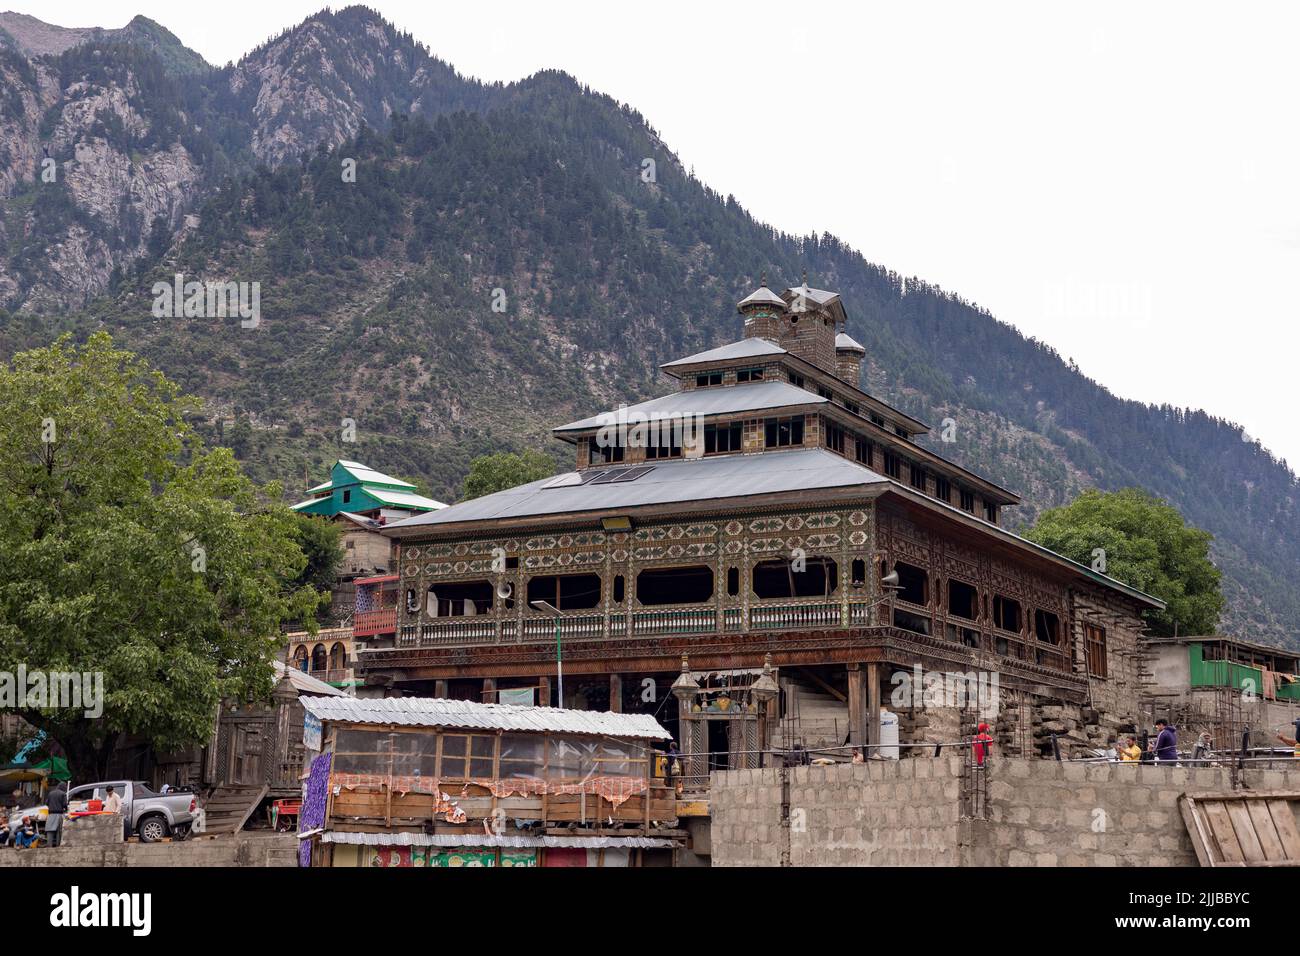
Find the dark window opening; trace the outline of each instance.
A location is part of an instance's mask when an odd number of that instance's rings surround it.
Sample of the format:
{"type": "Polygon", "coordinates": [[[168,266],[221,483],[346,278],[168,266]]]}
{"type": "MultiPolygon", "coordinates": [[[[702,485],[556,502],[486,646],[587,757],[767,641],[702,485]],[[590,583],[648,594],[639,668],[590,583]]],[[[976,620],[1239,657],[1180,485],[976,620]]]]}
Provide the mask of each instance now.
{"type": "Polygon", "coordinates": [[[802,445],[804,440],[804,421],[802,417],[797,417],[786,419],[770,419],[765,422],[765,441],[766,447],[785,447],[802,445]]]}
{"type": "Polygon", "coordinates": [[[682,429],[678,428],[671,428],[653,429],[658,434],[652,434],[647,441],[646,450],[646,460],[660,460],[682,457],[682,429]]]}
{"type": "Polygon", "coordinates": [[[590,458],[593,463],[617,463],[625,461],[625,447],[621,444],[610,443],[602,445],[593,443],[590,458]]]}
{"type": "Polygon", "coordinates": [[[986,520],[991,523],[997,523],[998,519],[998,505],[990,503],[985,503],[984,507],[986,520]]]}
{"type": "Polygon", "coordinates": [[[800,388],[805,388],[805,381],[803,376],[802,376],[792,372],[788,373],[788,383],[800,388]]]}
{"type": "Polygon", "coordinates": [[[951,615],[973,621],[977,619],[979,606],[977,589],[973,586],[957,579],[950,578],[948,582],[948,610],[951,615]]]}
{"type": "Polygon", "coordinates": [[[600,604],[602,585],[600,576],[592,574],[576,574],[572,575],[547,575],[531,577],[527,586],[527,596],[530,606],[536,601],[546,601],[558,610],[573,610],[594,608],[600,604]]]}
{"type": "Polygon", "coordinates": [[[899,458],[891,452],[885,452],[883,457],[884,459],[884,471],[887,476],[895,479],[899,479],[901,474],[901,464],[899,458]]]}
{"type": "Polygon", "coordinates": [[[625,599],[625,580],[624,576],[620,574],[615,576],[613,584],[613,601],[617,604],[622,604],[625,599]]]}
{"type": "Polygon", "coordinates": [[[922,605],[928,604],[928,575],[925,570],[902,562],[895,562],[894,569],[899,578],[899,589],[896,593],[899,599],[915,604],[922,605]]]}
{"type": "Polygon", "coordinates": [[[857,438],[855,445],[855,460],[871,468],[872,463],[873,449],[873,444],[869,439],[857,438]]]}
{"type": "Polygon", "coordinates": [[[1038,608],[1035,612],[1035,632],[1037,640],[1054,645],[1058,645],[1060,640],[1059,617],[1055,614],[1038,608]]]}
{"type": "Polygon", "coordinates": [[[739,595],[740,589],[740,572],[738,567],[730,567],[727,573],[727,594],[733,597],[739,595]]]}
{"type": "Polygon", "coordinates": [[[831,390],[819,385],[817,391],[822,398],[829,400],[833,400],[834,396],[831,390]]]}
{"type": "Polygon", "coordinates": [[[806,557],[803,562],[803,570],[798,570],[795,561],[781,559],[759,562],[753,569],[752,576],[754,593],[761,599],[828,596],[838,587],[838,567],[834,560],[822,557],[806,557]]]}
{"type": "Polygon", "coordinates": [[[926,482],[927,478],[926,471],[918,466],[912,465],[910,468],[910,484],[915,488],[924,491],[926,487],[926,482]]]}
{"type": "Polygon", "coordinates": [[[826,422],[825,441],[826,447],[838,453],[844,454],[846,437],[844,430],[840,426],[826,422]]]}
{"type": "Polygon", "coordinates": [[[492,583],[487,581],[439,583],[429,589],[427,610],[430,615],[440,617],[470,616],[487,613],[493,607],[494,589],[492,583]]]}
{"type": "Polygon", "coordinates": [[[704,387],[717,386],[722,384],[723,376],[721,372],[712,372],[710,373],[700,374],[696,376],[696,387],[704,387]]]}
{"type": "Polygon", "coordinates": [[[854,587],[861,587],[865,585],[866,579],[866,562],[862,559],[853,559],[851,566],[851,582],[854,587]]]}
{"type": "Polygon", "coordinates": [[[873,423],[882,428],[886,427],[886,422],[884,418],[877,414],[870,415],[870,419],[873,423]]]}
{"type": "Polygon", "coordinates": [[[706,425],[704,429],[704,436],[705,454],[739,451],[742,449],[743,433],[742,423],[737,422],[727,425],[706,425]]]}
{"type": "Polygon", "coordinates": [[[845,406],[846,410],[854,414],[858,414],[860,410],[859,406],[857,403],[846,401],[845,406]]]}
{"type": "Polygon", "coordinates": [[[714,581],[712,568],[704,566],[691,566],[647,569],[638,575],[636,581],[636,595],[639,602],[646,606],[673,604],[702,603],[713,599],[714,581]]]}
{"type": "Polygon", "coordinates": [[[960,507],[969,512],[974,512],[974,494],[964,489],[960,491],[960,507]]]}
{"type": "Polygon", "coordinates": [[[994,625],[1000,629],[1019,633],[1022,629],[1023,620],[1021,606],[1018,601],[996,594],[993,599],[993,613],[994,625]]]}
{"type": "Polygon", "coordinates": [[[765,368],[761,368],[742,369],[737,371],[737,382],[742,383],[762,381],[764,377],[765,368]]]}
{"type": "Polygon", "coordinates": [[[946,503],[951,503],[951,483],[947,478],[936,476],[935,483],[935,497],[940,500],[946,503]]]}
{"type": "Polygon", "coordinates": [[[346,503],[350,503],[351,497],[351,490],[343,490],[342,495],[342,502],[346,504],[346,503]]]}
{"type": "Polygon", "coordinates": [[[902,608],[895,608],[893,614],[893,622],[895,627],[926,635],[931,634],[931,623],[929,619],[902,608]]]}
{"type": "Polygon", "coordinates": [[[894,429],[895,434],[901,437],[906,438],[908,437],[908,432],[901,426],[895,424],[894,429]]]}

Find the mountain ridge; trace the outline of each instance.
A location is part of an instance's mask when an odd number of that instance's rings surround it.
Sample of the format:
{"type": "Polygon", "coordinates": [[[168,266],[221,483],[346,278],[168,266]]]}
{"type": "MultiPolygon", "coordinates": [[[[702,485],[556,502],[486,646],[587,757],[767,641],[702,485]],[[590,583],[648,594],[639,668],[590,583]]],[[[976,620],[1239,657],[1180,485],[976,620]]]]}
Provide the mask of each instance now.
{"type": "Polygon", "coordinates": [[[0,123],[27,130],[27,160],[49,147],[67,174],[62,201],[0,151],[0,249],[0,302],[15,312],[0,333],[3,355],[66,330],[106,328],[214,404],[209,437],[233,444],[255,474],[306,486],[334,450],[424,481],[436,498],[451,497],[475,453],[550,444],[548,426],[668,390],[656,364],[740,337],[734,306],[764,270],[792,285],[806,268],[810,283],[842,292],[850,315],[849,332],[867,347],[866,390],[935,425],[952,417],[959,440],[931,448],[1025,495],[1024,519],[1089,487],[1147,486],[1213,532],[1230,602],[1225,628],[1277,642],[1295,642],[1300,619],[1292,584],[1300,575],[1296,476],[1237,427],[1208,413],[1121,400],[1040,343],[951,292],[874,264],[831,235],[795,237],[756,220],[733,199],[697,181],[639,113],[555,70],[507,84],[470,81],[372,11],[355,7],[314,15],[208,76],[200,91],[146,49],[111,43],[108,67],[80,48],[20,63],[0,56],[0,123]],[[158,323],[149,313],[149,288],[176,272],[262,281],[264,326],[242,339],[218,327],[158,323]],[[96,281],[57,285],[78,249],[96,281]],[[357,421],[363,450],[337,444],[338,422],[357,421]],[[30,269],[35,250],[51,250],[53,268],[30,269]],[[506,292],[507,313],[489,307],[495,289],[506,292]],[[640,176],[645,157],[657,161],[654,183],[640,176]],[[347,159],[357,164],[354,184],[339,177],[347,159]]]}

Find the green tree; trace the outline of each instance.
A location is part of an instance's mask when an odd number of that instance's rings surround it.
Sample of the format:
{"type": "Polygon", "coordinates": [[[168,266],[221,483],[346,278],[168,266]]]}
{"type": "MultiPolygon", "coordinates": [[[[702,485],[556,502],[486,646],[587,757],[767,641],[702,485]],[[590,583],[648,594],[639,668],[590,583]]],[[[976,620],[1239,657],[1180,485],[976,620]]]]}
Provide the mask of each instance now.
{"type": "Polygon", "coordinates": [[[0,365],[0,484],[0,669],[102,674],[102,707],[55,708],[27,696],[16,712],[60,744],[77,776],[101,776],[121,735],[142,734],[162,751],[205,740],[221,698],[258,698],[269,693],[282,621],[299,620],[309,628],[321,599],[312,588],[296,584],[306,565],[294,513],[281,503],[278,485],[258,489],[240,470],[228,449],[205,450],[185,420],[197,403],[140,358],[114,347],[108,335],[100,332],[79,348],[66,335],[48,347],[15,355],[11,365],[0,365]]]}
{"type": "Polygon", "coordinates": [[[1107,494],[1090,488],[1068,505],[1045,511],[1025,536],[1073,560],[1093,567],[1098,558],[1104,558],[1106,574],[1165,601],[1169,607],[1164,612],[1148,612],[1148,624],[1156,635],[1188,634],[1214,633],[1225,602],[1220,590],[1220,572],[1209,560],[1209,546],[1213,536],[1209,532],[1187,525],[1178,510],[1142,489],[1129,488],[1107,494]]]}
{"type": "Polygon", "coordinates": [[[478,457],[471,462],[470,471],[464,481],[461,501],[469,500],[551,476],[554,472],[554,464],[550,458],[534,450],[527,450],[521,454],[503,452],[478,457]]]}
{"type": "Polygon", "coordinates": [[[328,596],[336,580],[338,571],[343,559],[342,548],[342,532],[338,524],[325,518],[295,512],[295,538],[306,558],[305,567],[294,583],[311,587],[328,596]]]}

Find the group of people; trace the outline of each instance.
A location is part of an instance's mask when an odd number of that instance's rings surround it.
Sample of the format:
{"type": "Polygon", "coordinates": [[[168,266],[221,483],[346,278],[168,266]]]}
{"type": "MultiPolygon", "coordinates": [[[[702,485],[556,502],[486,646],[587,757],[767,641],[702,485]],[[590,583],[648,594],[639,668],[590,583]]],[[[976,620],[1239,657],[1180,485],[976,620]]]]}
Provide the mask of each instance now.
{"type": "MultiPolygon", "coordinates": [[[[1115,751],[1120,762],[1173,762],[1179,759],[1177,747],[1177,729],[1163,718],[1156,721],[1157,734],[1153,737],[1149,737],[1145,751],[1138,743],[1137,739],[1132,735],[1125,737],[1122,743],[1116,746],[1115,751]]],[[[1203,733],[1197,743],[1194,759],[1200,759],[1208,754],[1211,749],[1210,734],[1203,733]]]]}
{"type": "MultiPolygon", "coordinates": [[[[21,799],[16,790],[0,813],[0,846],[12,845],[19,850],[45,845],[56,848],[61,844],[64,820],[68,811],[67,783],[57,783],[49,789],[46,799],[47,814],[43,831],[39,828],[36,814],[24,814],[18,826],[10,827],[11,812],[22,808],[21,799]]],[[[102,810],[107,813],[121,813],[122,799],[112,786],[107,786],[102,810]]]]}

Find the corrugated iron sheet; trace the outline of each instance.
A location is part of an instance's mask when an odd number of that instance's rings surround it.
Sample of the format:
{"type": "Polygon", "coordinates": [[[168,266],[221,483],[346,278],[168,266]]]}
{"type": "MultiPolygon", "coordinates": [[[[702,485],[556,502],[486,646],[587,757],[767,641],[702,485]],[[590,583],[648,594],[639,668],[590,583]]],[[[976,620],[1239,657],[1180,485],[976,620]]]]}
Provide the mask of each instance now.
{"type": "Polygon", "coordinates": [[[670,740],[672,736],[649,714],[629,714],[501,704],[492,704],[435,698],[397,698],[359,699],[347,697],[302,697],[301,702],[306,710],[321,720],[370,724],[535,732],[553,732],[641,739],[670,740]]]}
{"type": "Polygon", "coordinates": [[[376,846],[506,847],[513,848],[547,847],[552,848],[670,848],[675,844],[672,840],[661,838],[633,837],[577,837],[473,834],[431,834],[407,832],[386,832],[367,833],[327,831],[321,834],[322,842],[344,844],[376,846]]]}

